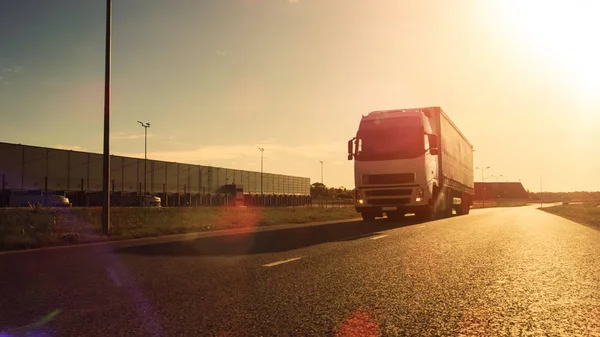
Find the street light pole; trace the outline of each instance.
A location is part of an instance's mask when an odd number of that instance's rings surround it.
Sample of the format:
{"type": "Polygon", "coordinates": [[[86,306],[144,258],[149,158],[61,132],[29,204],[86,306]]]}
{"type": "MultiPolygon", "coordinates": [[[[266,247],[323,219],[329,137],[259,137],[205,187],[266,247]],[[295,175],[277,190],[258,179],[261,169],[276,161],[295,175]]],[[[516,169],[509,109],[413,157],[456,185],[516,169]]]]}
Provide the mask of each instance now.
{"type": "Polygon", "coordinates": [[[110,167],[110,83],[111,61],[111,41],[112,7],[112,0],[106,0],[106,24],[105,47],[105,77],[104,100],[104,124],[103,147],[103,196],[102,219],[102,231],[107,236],[110,232],[110,167]]]}
{"type": "Polygon", "coordinates": [[[542,176],[540,176],[540,208],[543,208],[543,201],[542,197],[543,189],[542,180],[542,176]]]}
{"type": "Polygon", "coordinates": [[[476,169],[480,169],[482,172],[482,176],[481,180],[482,184],[482,208],[485,208],[485,185],[483,184],[484,182],[484,171],[485,169],[489,169],[492,167],[488,166],[486,167],[481,167],[483,168],[476,167],[476,169]]]}
{"type": "Polygon", "coordinates": [[[489,166],[485,167],[479,168],[481,167],[477,167],[475,168],[482,171],[482,175],[481,182],[484,182],[484,171],[485,169],[489,169],[492,167],[489,166]]]}
{"type": "Polygon", "coordinates": [[[258,148],[261,152],[261,197],[263,194],[263,160],[264,148],[258,147],[258,148]]]}
{"type": "Polygon", "coordinates": [[[323,163],[324,163],[323,161],[319,161],[321,165],[321,184],[325,185],[324,184],[323,177],[323,163]]]}
{"type": "Polygon", "coordinates": [[[147,130],[150,126],[150,124],[148,123],[144,123],[140,121],[138,121],[144,129],[145,137],[145,147],[144,166],[144,198],[146,198],[147,188],[147,139],[147,130]]]}

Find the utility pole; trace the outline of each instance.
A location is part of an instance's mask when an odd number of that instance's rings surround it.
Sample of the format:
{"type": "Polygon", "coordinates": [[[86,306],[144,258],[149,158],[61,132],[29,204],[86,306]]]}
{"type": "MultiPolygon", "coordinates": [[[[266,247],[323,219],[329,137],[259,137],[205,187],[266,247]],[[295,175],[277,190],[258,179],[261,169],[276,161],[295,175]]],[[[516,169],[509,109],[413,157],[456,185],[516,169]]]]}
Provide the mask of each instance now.
{"type": "Polygon", "coordinates": [[[145,137],[145,147],[144,166],[144,196],[142,200],[145,200],[147,191],[147,141],[147,130],[150,126],[150,124],[149,123],[145,123],[138,121],[144,129],[145,137]]]}
{"type": "Polygon", "coordinates": [[[110,232],[110,178],[110,84],[111,62],[111,32],[112,10],[112,0],[106,0],[106,25],[105,48],[105,77],[104,100],[104,126],[103,159],[103,197],[102,220],[102,231],[107,236],[110,232]]]}
{"type": "Polygon", "coordinates": [[[484,177],[484,171],[485,169],[489,169],[492,167],[488,166],[486,167],[481,167],[483,168],[476,167],[476,169],[480,169],[482,172],[481,183],[482,181],[482,208],[485,208],[485,192],[484,177]]]}
{"type": "Polygon", "coordinates": [[[323,161],[319,161],[321,165],[321,184],[325,185],[324,184],[323,177],[323,166],[324,162],[323,161]]]}
{"type": "Polygon", "coordinates": [[[543,200],[542,195],[543,189],[542,180],[542,176],[540,176],[540,208],[543,208],[543,200]]]}
{"type": "Polygon", "coordinates": [[[258,147],[258,148],[261,152],[261,197],[263,194],[263,160],[264,148],[258,147]]]}

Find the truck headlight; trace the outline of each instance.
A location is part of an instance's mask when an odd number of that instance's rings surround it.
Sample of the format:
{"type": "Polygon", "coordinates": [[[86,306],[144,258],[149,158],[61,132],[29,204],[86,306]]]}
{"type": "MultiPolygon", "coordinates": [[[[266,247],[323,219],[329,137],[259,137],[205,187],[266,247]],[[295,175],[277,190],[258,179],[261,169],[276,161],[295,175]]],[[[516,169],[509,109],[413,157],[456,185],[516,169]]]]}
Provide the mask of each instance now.
{"type": "Polygon", "coordinates": [[[360,199],[356,201],[360,204],[363,204],[364,202],[364,200],[362,199],[360,199]]]}
{"type": "Polygon", "coordinates": [[[423,199],[424,195],[424,189],[422,188],[418,188],[416,191],[416,197],[415,201],[418,202],[419,202],[423,199]]]}

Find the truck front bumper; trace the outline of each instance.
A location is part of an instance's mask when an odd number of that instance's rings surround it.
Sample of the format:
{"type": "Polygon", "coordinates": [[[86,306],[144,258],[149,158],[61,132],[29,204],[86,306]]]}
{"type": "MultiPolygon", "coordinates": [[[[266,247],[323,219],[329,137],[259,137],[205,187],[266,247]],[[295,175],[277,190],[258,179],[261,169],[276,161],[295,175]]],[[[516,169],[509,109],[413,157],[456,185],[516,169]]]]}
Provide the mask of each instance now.
{"type": "Polygon", "coordinates": [[[431,206],[425,205],[416,205],[386,206],[376,206],[363,205],[359,206],[355,206],[356,211],[360,213],[367,213],[382,214],[386,212],[391,212],[412,213],[425,212],[429,210],[431,206]]]}
{"type": "Polygon", "coordinates": [[[376,187],[378,186],[361,187],[356,190],[356,200],[355,209],[361,213],[367,213],[382,214],[388,212],[415,213],[425,211],[430,208],[430,201],[426,186],[413,185],[409,186],[403,185],[395,185],[397,186],[376,187]]]}

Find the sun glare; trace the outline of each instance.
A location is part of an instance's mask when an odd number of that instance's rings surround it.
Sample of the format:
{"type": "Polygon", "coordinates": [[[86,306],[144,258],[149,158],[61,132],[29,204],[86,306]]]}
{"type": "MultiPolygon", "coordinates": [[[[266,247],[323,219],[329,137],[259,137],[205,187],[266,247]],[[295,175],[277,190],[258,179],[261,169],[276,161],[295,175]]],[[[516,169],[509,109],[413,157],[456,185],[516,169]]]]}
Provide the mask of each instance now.
{"type": "Polygon", "coordinates": [[[600,21],[597,17],[600,13],[600,1],[589,0],[557,1],[529,0],[506,0],[499,1],[497,11],[511,35],[511,39],[515,39],[537,57],[542,58],[559,67],[559,73],[563,73],[566,77],[555,79],[567,82],[573,98],[577,100],[576,104],[581,107],[590,118],[597,117],[600,121],[600,113],[599,109],[600,101],[600,45],[597,41],[600,30],[600,21]]]}

